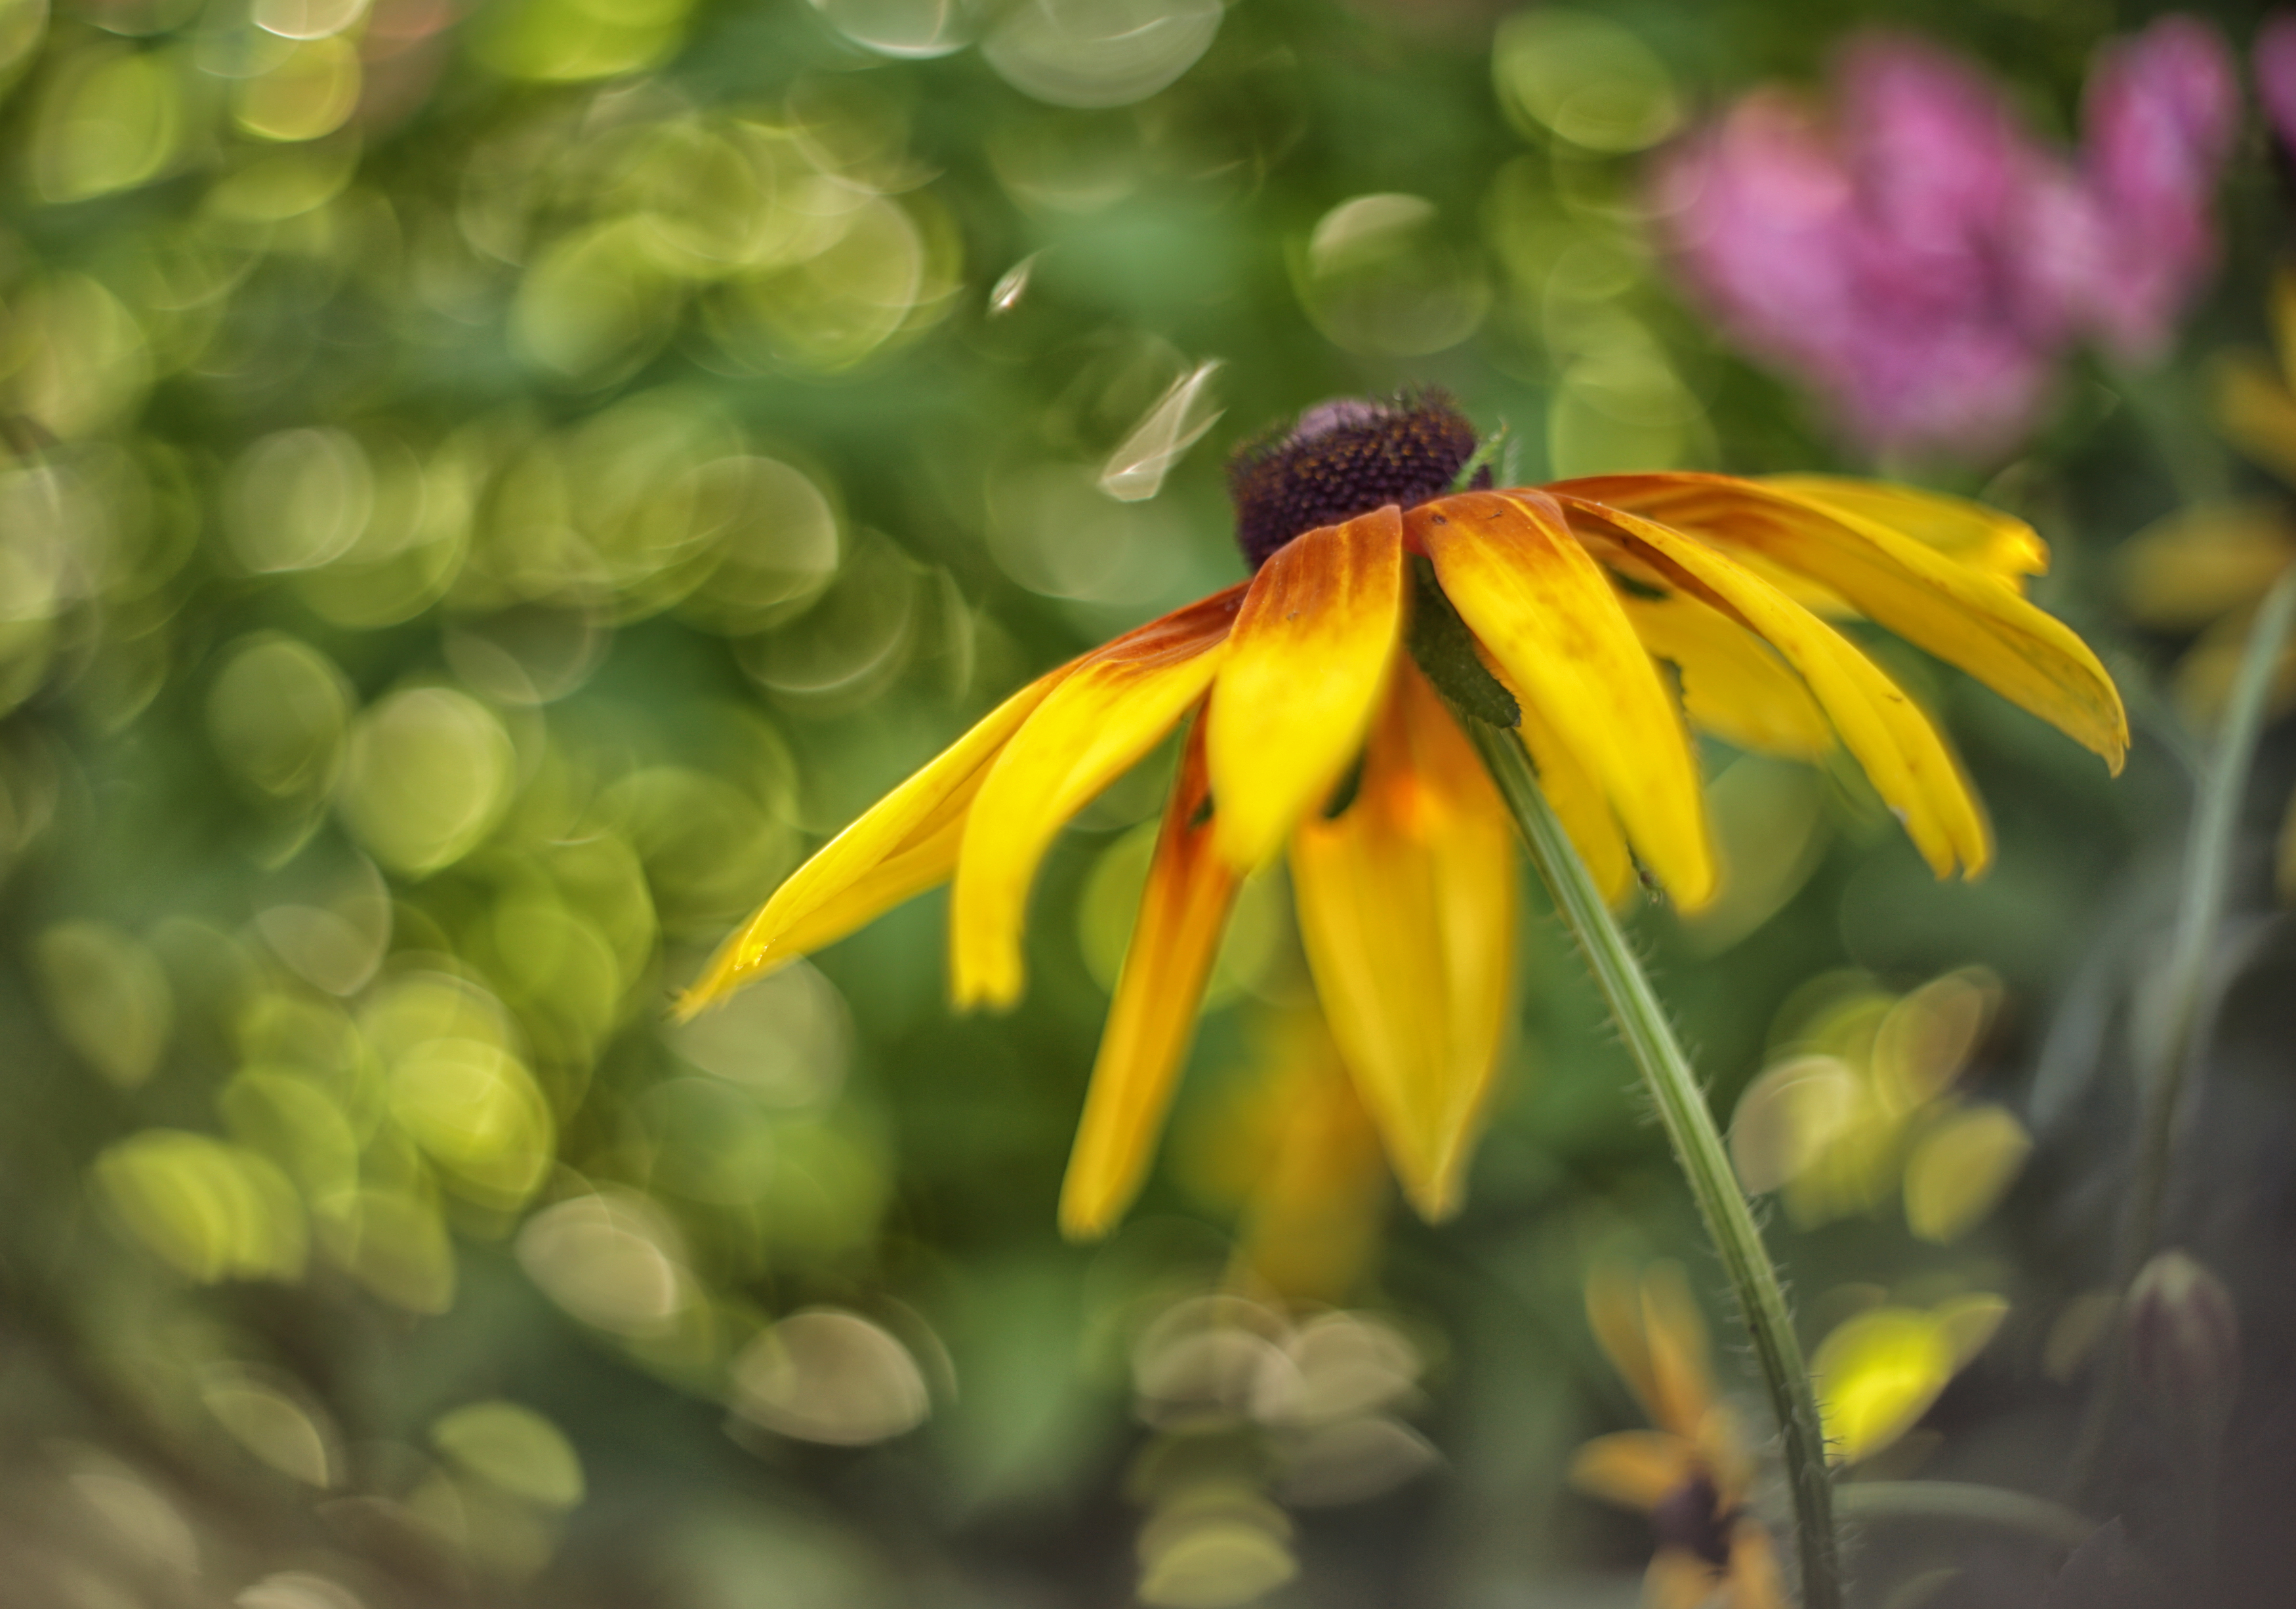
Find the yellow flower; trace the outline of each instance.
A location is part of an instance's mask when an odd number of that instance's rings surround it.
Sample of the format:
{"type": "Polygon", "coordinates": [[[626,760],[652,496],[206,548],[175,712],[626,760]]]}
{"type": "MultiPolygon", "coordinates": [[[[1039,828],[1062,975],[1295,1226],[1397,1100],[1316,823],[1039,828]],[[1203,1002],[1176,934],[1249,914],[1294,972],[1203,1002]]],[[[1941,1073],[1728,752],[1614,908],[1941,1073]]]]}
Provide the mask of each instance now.
{"type": "Polygon", "coordinates": [[[1257,1026],[1254,1063],[1240,1088],[1181,1136],[1184,1175],[1202,1194],[1239,1210],[1235,1274],[1245,1286],[1262,1288],[1291,1302],[1341,1305],[1353,1293],[1377,1250],[1391,1191],[1380,1140],[1328,1026],[1318,1012],[1304,1009],[1269,1014],[1257,1026]]]}
{"type": "Polygon", "coordinates": [[[1650,1515],[1659,1544],[1645,1577],[1644,1601],[1654,1609],[1786,1609],[1770,1531],[1746,1511],[1752,1463],[1729,1408],[1715,1400],[1709,1367],[1707,1331],[1678,1268],[1660,1264],[1637,1280],[1619,1269],[1599,1269],[1588,1281],[1586,1295],[1589,1319],[1597,1340],[1656,1429],[1603,1435],[1581,1446],[1571,1463],[1571,1482],[1593,1496],[1650,1515]]]}
{"type": "Polygon", "coordinates": [[[1312,408],[1287,438],[1241,456],[1232,476],[1250,579],[1122,636],[1029,684],[816,853],[725,947],[681,1004],[686,1013],[857,928],[899,901],[951,879],[951,988],[957,1006],[1008,1006],[1022,993],[1025,906],[1039,862],[1063,824],[1184,720],[1191,726],[1088,1092],[1060,1208],[1070,1234],[1103,1233],[1136,1193],[1164,1114],[1238,881],[1286,851],[1309,969],[1341,1053],[1408,1197],[1429,1218],[1451,1211],[1508,1022],[1518,877],[1511,820],[1471,744],[1404,644],[1488,669],[1552,801],[1596,876],[1617,898],[1633,886],[1635,858],[1686,909],[1711,898],[1716,874],[1688,725],[1767,751],[1812,756],[1839,741],[1857,758],[1938,874],[1981,870],[1991,852],[1987,825],[1956,760],[1925,713],[1814,606],[1853,611],[1958,666],[2119,765],[2128,736],[2120,698],[2093,653],[2019,590],[2046,555],[2029,528],[1989,509],[1924,492],[1806,476],[1746,480],[1685,472],[1605,476],[1509,490],[1447,491],[1476,447],[1472,427],[1439,396],[1387,406],[1350,400],[1312,408]]]}

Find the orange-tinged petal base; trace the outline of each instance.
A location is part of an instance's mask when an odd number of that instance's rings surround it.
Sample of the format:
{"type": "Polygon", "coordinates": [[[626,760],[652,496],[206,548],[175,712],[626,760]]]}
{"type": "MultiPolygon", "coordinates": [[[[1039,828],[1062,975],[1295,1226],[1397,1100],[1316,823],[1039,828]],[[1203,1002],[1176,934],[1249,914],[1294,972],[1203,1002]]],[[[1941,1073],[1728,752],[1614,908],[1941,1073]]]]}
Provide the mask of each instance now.
{"type": "Polygon", "coordinates": [[[1068,819],[1158,743],[1205,693],[1218,669],[1240,587],[1178,612],[1087,655],[1045,700],[998,754],[968,813],[951,903],[952,993],[957,1006],[1010,1006],[1023,989],[1022,936],[1028,895],[1042,857],[1068,819]]]}
{"type": "Polygon", "coordinates": [[[1391,505],[1340,525],[1308,531],[1273,554],[1253,579],[1237,618],[1212,701],[1208,750],[1214,793],[1219,803],[1218,841],[1221,855],[1240,870],[1253,871],[1275,857],[1295,823],[1324,800],[1359,751],[1390,675],[1400,637],[1404,590],[1402,519],[1391,505]]]}
{"type": "Polygon", "coordinates": [[[1442,590],[1523,699],[1599,782],[1635,848],[1682,907],[1693,910],[1712,898],[1715,873],[1696,768],[1680,716],[1652,657],[1636,636],[1610,579],[1569,529],[1560,506],[1540,492],[1465,493],[1423,505],[1407,516],[1407,529],[1432,559],[1442,590]]]}
{"type": "Polygon", "coordinates": [[[1455,1209],[1472,1136],[1495,1072],[1509,1012],[1518,893],[1512,820],[1467,741],[1416,669],[1403,667],[1372,735],[1355,800],[1334,819],[1314,815],[1295,832],[1291,860],[1303,939],[1321,1003],[1407,1195],[1424,1217],[1438,1219],[1455,1209]]]}

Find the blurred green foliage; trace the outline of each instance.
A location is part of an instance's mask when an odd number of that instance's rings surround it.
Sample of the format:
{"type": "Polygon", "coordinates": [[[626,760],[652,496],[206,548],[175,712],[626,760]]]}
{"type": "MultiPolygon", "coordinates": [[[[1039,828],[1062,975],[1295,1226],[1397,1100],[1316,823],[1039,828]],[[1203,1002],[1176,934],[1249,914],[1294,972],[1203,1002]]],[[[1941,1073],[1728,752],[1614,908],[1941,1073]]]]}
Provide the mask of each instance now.
{"type": "MultiPolygon", "coordinates": [[[[1144,1211],[1104,1248],[1056,1243],[1054,1192],[1162,788],[1156,765],[1093,806],[1039,889],[1031,999],[1009,1019],[947,1014],[936,896],[678,1030],[666,998],[802,855],[1035,669],[1238,577],[1218,464],[1227,445],[1324,396],[1441,382],[1520,446],[1522,477],[1664,466],[1818,467],[1838,454],[1791,395],[1725,355],[1669,291],[1641,226],[1637,160],[1725,91],[1813,70],[1841,28],[1912,9],[1653,1],[1599,10],[1359,0],[0,0],[0,1036],[8,1115],[0,1145],[0,1599],[76,1605],[873,1605],[1294,1604],[1630,1603],[1644,1539],[1562,1485],[1570,1447],[1623,1415],[1578,1302],[1595,1252],[1680,1252],[1688,1216],[1560,935],[1532,933],[1521,1048],[1460,1223],[1396,1231],[1348,1310],[1291,1315],[1214,1291],[1231,1254],[1227,1210],[1190,1181],[1191,1112],[1144,1211]]],[[[2024,1071],[2136,846],[2175,831],[2177,778],[2156,744],[2116,789],[2028,718],[1904,653],[1891,668],[1950,716],[2004,845],[1988,882],[1936,886],[1854,779],[1712,752],[1718,829],[1740,880],[1702,923],[1643,920],[1670,997],[1726,1099],[1762,1069],[1778,1009],[1806,979],[1854,965],[1898,989],[1981,964],[2002,1009],[1953,1059],[1972,1088],[2024,1071]]],[[[1829,1204],[1787,1242],[1814,1328],[2005,1293],[2028,1359],[2081,1284],[1983,1215],[2025,1154],[2015,1118],[1986,1132],[1989,1194],[1903,1187],[1922,1242],[1829,1204]]],[[[2050,604],[2096,625],[2098,550],[2226,468],[2190,437],[2191,369],[2172,366],[2121,408],[2085,378],[2048,443],[1988,485],[2059,546],[2050,604]]],[[[1918,19],[2004,71],[2042,125],[2062,127],[2112,7],[1973,0],[1918,19]]],[[[1207,1113],[1250,1077],[1255,1016],[1303,996],[1288,899],[1245,895],[1187,1097],[1207,1113]]],[[[1878,1115],[1882,1147],[1995,1111],[1938,1088],[1878,1115]]],[[[2259,251],[2249,240],[2213,320],[2247,330],[2259,251]]],[[[2261,212],[2260,162],[2227,204],[2261,212]]]]}

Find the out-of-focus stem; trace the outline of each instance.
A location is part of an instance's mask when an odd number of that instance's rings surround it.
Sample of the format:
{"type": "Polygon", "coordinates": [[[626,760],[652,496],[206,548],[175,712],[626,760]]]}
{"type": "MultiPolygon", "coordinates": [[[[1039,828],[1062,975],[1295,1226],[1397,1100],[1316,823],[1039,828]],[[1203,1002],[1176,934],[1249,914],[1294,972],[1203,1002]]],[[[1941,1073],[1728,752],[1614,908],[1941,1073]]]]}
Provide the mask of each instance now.
{"type": "Polygon", "coordinates": [[[1847,1518],[1861,1523],[1902,1519],[1964,1523],[2022,1533],[2064,1549],[2079,1547],[2096,1529],[2096,1523],[2067,1507],[2038,1497],[1984,1485],[1948,1482],[1911,1481],[1907,1482],[1851,1482],[1837,1489],[1841,1508],[1847,1518]]]}
{"type": "MultiPolygon", "coordinates": [[[[2296,568],[2283,573],[2267,594],[2251,627],[2219,731],[2199,783],[2184,865],[2180,897],[2169,959],[2155,991],[2140,1000],[2134,1029],[2134,1055],[2141,1100],[2128,1210],[2115,1259],[2112,1289],[2122,1298],[2157,1245],[2188,1087],[2199,1055],[2209,993],[2209,964],[2222,919],[2238,814],[2274,677],[2296,618],[2296,568]]],[[[2124,1351],[2117,1337],[2105,1349],[2103,1376],[2093,1398],[2072,1465],[2076,1490],[2096,1478],[2104,1446],[2126,1391],[2124,1351]]]]}
{"type": "Polygon", "coordinates": [[[1816,1405],[1784,1293],[1699,1085],[1648,979],[1596,885],[1538,785],[1526,754],[1513,734],[1456,710],[1520,827],[1532,859],[1589,963],[1659,1112],[1736,1298],[1776,1419],[1797,1520],[1797,1539],[1805,1609],[1839,1609],[1842,1601],[1839,1548],[1833,1513],[1833,1487],[1826,1465],[1816,1405]]]}
{"type": "Polygon", "coordinates": [[[2284,573],[2267,595],[2250,633],[2224,719],[2196,798],[2169,965],[2157,994],[2138,1019],[2136,1053],[2144,1101],[2129,1220],[2120,1254],[2117,1284],[2123,1291],[2156,1247],[2182,1104],[2206,1006],[2208,965],[2222,918],[2236,823],[2273,677],[2296,615],[2296,570],[2284,573]]]}

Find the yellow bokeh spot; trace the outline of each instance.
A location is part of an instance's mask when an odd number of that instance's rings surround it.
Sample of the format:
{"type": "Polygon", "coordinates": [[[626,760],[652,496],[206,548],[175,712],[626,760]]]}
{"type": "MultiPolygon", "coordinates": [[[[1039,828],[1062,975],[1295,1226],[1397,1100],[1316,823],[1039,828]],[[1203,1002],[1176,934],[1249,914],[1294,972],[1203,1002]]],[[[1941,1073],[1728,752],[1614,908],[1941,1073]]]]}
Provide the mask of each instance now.
{"type": "Polygon", "coordinates": [[[182,94],[172,58],[160,51],[96,51],[75,53],[51,85],[42,105],[31,157],[36,186],[45,201],[75,202],[137,186],[161,176],[174,160],[184,137],[182,94]]]}
{"type": "Polygon", "coordinates": [[[37,949],[38,967],[53,1020],[68,1044],[111,1083],[127,1088],[143,1083],[157,1067],[167,1045],[174,1017],[173,994],[167,974],[150,949],[128,934],[102,923],[75,920],[49,928],[40,937],[37,949]]]}
{"type": "Polygon", "coordinates": [[[376,1186],[330,1203],[317,1224],[329,1256],[378,1298],[414,1313],[441,1313],[452,1305],[457,1278],[453,1247],[437,1206],[430,1200],[406,1190],[376,1186]]]}
{"type": "Polygon", "coordinates": [[[521,1205],[538,1188],[554,1157],[555,1123],[546,1103],[524,1064],[498,1045],[468,1038],[440,1038],[413,1046],[394,1063],[390,1074],[391,1115],[461,1193],[486,1205],[507,1210],[521,1205]]]}
{"type": "Polygon", "coordinates": [[[1828,1334],[1811,1360],[1811,1372],[1829,1454],[1837,1462],[1856,1463],[1892,1444],[1917,1422],[1950,1380],[1960,1361],[1945,1325],[1931,1312],[1887,1306],[1857,1316],[1828,1334]]]}
{"type": "Polygon", "coordinates": [[[1330,210],[1316,224],[1296,272],[1300,298],[1310,319],[1332,342],[1351,352],[1393,357],[1420,357],[1457,346],[1478,329],[1491,301],[1490,287],[1478,259],[1446,232],[1434,202],[1411,193],[1376,193],[1353,197],[1330,210]]]}
{"type": "Polygon", "coordinates": [[[504,76],[548,82],[581,82],[643,70],[666,58],[681,40],[690,0],[518,0],[494,12],[476,46],[479,59],[504,76]]]}
{"type": "Polygon", "coordinates": [[[2019,1118],[2004,1107],[1988,1104],[1961,1109],[1940,1119],[1923,1131],[1908,1156],[1903,1181],[1907,1227],[1919,1237],[1943,1244],[1956,1240],[1990,1213],[2014,1181],[2033,1144],[2019,1118]]]}
{"type": "Polygon", "coordinates": [[[313,1080],[282,1069],[249,1068],[237,1074],[217,1097],[218,1109],[235,1140],[278,1163],[313,1202],[331,1202],[349,1193],[357,1184],[360,1147],[357,1135],[338,1103],[313,1080]]]}
{"type": "Polygon", "coordinates": [[[283,1376],[244,1366],[223,1365],[204,1371],[200,1391],[201,1403],[231,1436],[262,1462],[299,1482],[324,1490],[334,1484],[341,1456],[321,1410],[283,1376]]]}
{"type": "Polygon", "coordinates": [[[736,1359],[732,1367],[735,1407],[743,1416],[786,1436],[834,1445],[864,1446],[905,1433],[925,1419],[931,1406],[923,1375],[907,1350],[887,1330],[859,1315],[833,1309],[814,1309],[795,1314],[766,1330],[736,1359]]]}
{"type": "Polygon", "coordinates": [[[545,1416],[518,1404],[497,1400],[473,1403],[449,1412],[434,1423],[430,1433],[433,1444],[454,1464],[503,1492],[554,1510],[572,1507],[584,1498],[585,1482],[579,1458],[562,1433],[545,1416]]]}
{"type": "Polygon", "coordinates": [[[1678,125],[1683,109],[1665,65],[1633,33],[1604,16],[1557,5],[1521,12],[1500,28],[1493,50],[1494,74],[1503,106],[1529,128],[1548,130],[1581,147],[1607,153],[1642,151],[1660,142],[1678,125]]]}
{"type": "Polygon", "coordinates": [[[322,137],[341,127],[357,107],[363,78],[357,49],[348,39],[332,36],[301,39],[265,71],[240,81],[234,89],[234,119],[242,130],[260,137],[283,142],[299,142],[322,137]]]}
{"type": "Polygon", "coordinates": [[[491,830],[507,802],[512,781],[513,754],[508,735],[493,715],[468,695],[445,687],[419,687],[390,694],[363,715],[353,734],[337,797],[338,809],[353,833],[385,866],[419,877],[458,860],[491,830]]]}
{"type": "Polygon", "coordinates": [[[109,1147],[94,1161],[94,1178],[102,1199],[145,1246],[187,1277],[203,1283],[235,1278],[292,1279],[301,1274],[307,1252],[306,1221],[292,1186],[274,1165],[253,1152],[197,1133],[151,1129],[109,1147]]]}
{"type": "Polygon", "coordinates": [[[261,797],[284,801],[316,800],[333,786],[339,770],[354,698],[347,678],[327,656],[304,642],[281,634],[259,633],[231,644],[209,692],[206,709],[209,735],[229,770],[261,797]]]}

